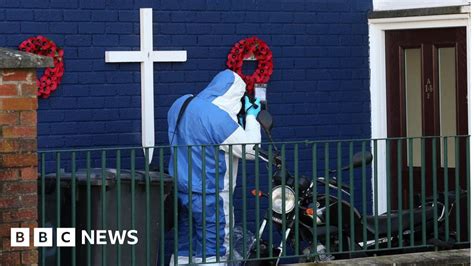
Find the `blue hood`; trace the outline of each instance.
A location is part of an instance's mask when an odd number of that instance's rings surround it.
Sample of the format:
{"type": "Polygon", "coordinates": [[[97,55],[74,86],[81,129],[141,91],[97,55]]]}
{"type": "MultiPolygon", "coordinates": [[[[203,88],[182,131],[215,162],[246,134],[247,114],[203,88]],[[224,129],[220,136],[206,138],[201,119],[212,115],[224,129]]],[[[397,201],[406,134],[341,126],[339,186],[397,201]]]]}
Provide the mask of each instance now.
{"type": "Polygon", "coordinates": [[[228,113],[232,116],[236,116],[241,108],[241,99],[245,93],[245,89],[246,85],[239,75],[234,72],[230,70],[226,70],[217,74],[207,87],[196,96],[205,101],[212,102],[212,103],[228,113]]]}

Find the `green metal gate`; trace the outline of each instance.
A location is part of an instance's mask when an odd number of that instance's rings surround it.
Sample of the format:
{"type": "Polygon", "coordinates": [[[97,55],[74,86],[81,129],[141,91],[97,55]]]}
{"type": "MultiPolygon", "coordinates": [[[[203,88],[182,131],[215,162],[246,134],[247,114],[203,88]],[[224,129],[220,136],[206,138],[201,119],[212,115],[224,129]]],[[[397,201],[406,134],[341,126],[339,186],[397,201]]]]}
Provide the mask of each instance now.
{"type": "MultiPolygon", "coordinates": [[[[230,151],[238,147],[245,151],[262,151],[270,158],[268,162],[258,157],[251,161],[245,158],[239,159],[239,169],[228,168],[231,185],[233,173],[238,172],[238,184],[235,190],[229,190],[230,232],[228,255],[216,257],[218,263],[241,262],[250,250],[253,254],[249,261],[276,258],[275,249],[262,250],[263,246],[255,243],[272,243],[276,248],[281,244],[281,261],[298,261],[298,257],[312,259],[324,257],[318,245],[325,246],[324,255],[336,257],[379,254],[395,252],[400,253],[423,249],[432,250],[437,248],[433,238],[457,247],[469,244],[470,195],[469,186],[470,161],[469,136],[436,137],[286,142],[276,143],[278,158],[272,145],[235,144],[228,147],[230,151]],[[296,203],[304,193],[311,192],[312,202],[328,206],[334,201],[334,207],[328,208],[323,217],[317,206],[294,209],[295,221],[289,221],[287,215],[281,215],[280,220],[272,216],[272,210],[280,207],[285,214],[287,195],[282,188],[280,202],[271,198],[275,192],[273,182],[275,170],[271,165],[276,159],[281,160],[281,172],[291,171],[294,182],[294,195],[296,203]],[[367,163],[363,161],[359,170],[351,164],[353,156],[360,151],[372,151],[374,161],[367,163]],[[314,185],[303,193],[299,187],[303,178],[307,178],[314,185]],[[309,228],[303,227],[299,217],[309,217],[313,220],[309,228]],[[268,221],[262,239],[257,234],[265,217],[268,221]],[[450,212],[429,204],[438,201],[445,206],[453,206],[450,212]],[[396,219],[380,216],[384,206],[387,213],[399,214],[396,219]],[[305,232],[313,232],[307,240],[305,232]],[[318,240],[318,230],[324,230],[318,240]],[[384,194],[386,201],[378,201],[384,194]],[[342,191],[347,186],[348,196],[342,191]],[[284,237],[289,227],[289,237],[284,237]]],[[[191,162],[186,170],[179,167],[176,152],[174,158],[169,158],[170,148],[178,152],[178,147],[160,146],[153,148],[158,151],[151,168],[147,163],[149,148],[125,148],[85,149],[40,151],[39,203],[40,227],[76,227],[76,246],[71,248],[53,246],[40,248],[40,265],[164,265],[169,259],[170,253],[178,253],[178,232],[185,230],[188,234],[189,243],[188,264],[198,262],[192,257],[197,247],[193,241],[193,218],[189,219],[188,228],[178,228],[178,214],[180,208],[175,177],[167,176],[167,162],[174,159],[175,171],[186,171],[191,185],[191,162]],[[138,230],[139,239],[137,245],[103,245],[81,244],[81,230],[138,230]]],[[[188,162],[196,151],[204,158],[208,149],[213,151],[213,160],[202,159],[200,167],[203,177],[210,163],[218,167],[221,150],[219,145],[186,146],[188,162]]],[[[218,213],[219,191],[208,196],[203,181],[202,206],[203,216],[201,222],[206,229],[205,208],[215,208],[218,213]],[[216,206],[206,205],[207,196],[215,197],[216,206]]],[[[206,246],[208,232],[203,229],[201,246],[206,246]]],[[[187,216],[192,217],[192,204],[187,207],[187,216]]],[[[215,172],[216,185],[220,182],[220,172],[215,172]]],[[[216,247],[226,240],[217,238],[216,247]]],[[[285,185],[287,176],[283,174],[281,183],[285,185]]],[[[217,233],[220,225],[216,214],[217,233]]],[[[202,263],[213,263],[205,258],[202,263]]],[[[230,162],[234,155],[229,152],[230,162]]],[[[193,196],[190,189],[187,196],[193,196]]]]}

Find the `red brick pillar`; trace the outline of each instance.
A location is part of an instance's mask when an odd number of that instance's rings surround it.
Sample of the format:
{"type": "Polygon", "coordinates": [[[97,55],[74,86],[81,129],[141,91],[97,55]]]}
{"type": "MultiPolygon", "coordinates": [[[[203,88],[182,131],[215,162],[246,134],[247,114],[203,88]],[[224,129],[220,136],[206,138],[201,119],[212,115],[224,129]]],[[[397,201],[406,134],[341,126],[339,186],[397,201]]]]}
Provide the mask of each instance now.
{"type": "Polygon", "coordinates": [[[52,66],[52,59],[7,49],[0,48],[0,265],[30,265],[38,263],[38,254],[37,249],[33,247],[32,240],[33,228],[37,226],[38,215],[37,180],[37,125],[36,68],[52,66]],[[30,247],[10,247],[10,230],[14,227],[30,227],[30,247]]]}

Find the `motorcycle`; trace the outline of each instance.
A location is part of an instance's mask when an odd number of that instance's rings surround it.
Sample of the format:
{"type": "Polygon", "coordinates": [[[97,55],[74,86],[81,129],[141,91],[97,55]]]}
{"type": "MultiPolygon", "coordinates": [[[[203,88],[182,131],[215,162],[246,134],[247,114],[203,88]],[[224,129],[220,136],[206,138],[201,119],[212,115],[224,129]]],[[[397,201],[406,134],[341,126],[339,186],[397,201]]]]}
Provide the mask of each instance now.
{"type": "MultiPolygon", "coordinates": [[[[454,209],[455,197],[452,191],[448,196],[450,202],[447,206],[442,202],[427,198],[424,205],[419,204],[411,210],[394,211],[376,216],[362,216],[357,209],[341,197],[341,194],[351,197],[350,188],[335,177],[319,177],[314,180],[304,176],[300,176],[296,179],[288,170],[284,169],[282,160],[271,136],[271,131],[273,124],[271,116],[266,110],[262,110],[257,119],[271,142],[273,153],[271,157],[261,150],[257,150],[259,158],[274,167],[271,193],[267,194],[262,191],[253,190],[252,195],[259,197],[266,197],[271,203],[271,210],[267,211],[254,238],[256,239],[250,248],[243,265],[278,265],[284,250],[288,247],[295,251],[300,258],[299,262],[321,262],[335,259],[375,255],[380,255],[382,249],[388,247],[405,246],[414,240],[415,245],[422,243],[423,237],[422,231],[424,226],[428,243],[445,248],[452,246],[451,241],[443,241],[434,238],[433,229],[436,220],[439,224],[438,228],[444,228],[442,224],[446,216],[445,212],[449,213],[454,209]],[[281,240],[278,246],[261,239],[269,223],[273,223],[273,228],[280,232],[281,240]]],[[[358,168],[371,165],[373,157],[368,150],[354,154],[350,164],[342,168],[341,171],[358,168]]],[[[444,194],[440,193],[438,199],[444,199],[444,194]]],[[[467,194],[463,190],[462,197],[467,194]]],[[[328,172],[335,173],[335,169],[328,172]]]]}

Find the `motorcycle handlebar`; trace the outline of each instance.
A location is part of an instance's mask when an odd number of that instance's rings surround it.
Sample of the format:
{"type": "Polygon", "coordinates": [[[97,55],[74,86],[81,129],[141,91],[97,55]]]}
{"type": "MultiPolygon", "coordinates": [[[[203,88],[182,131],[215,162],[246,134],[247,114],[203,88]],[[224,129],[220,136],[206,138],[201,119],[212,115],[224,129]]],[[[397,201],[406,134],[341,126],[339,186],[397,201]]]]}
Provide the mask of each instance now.
{"type": "MultiPolygon", "coordinates": [[[[335,186],[338,186],[337,181],[338,180],[334,177],[329,179],[329,183],[335,186]]],[[[350,189],[351,188],[347,185],[341,182],[341,188],[342,188],[349,191],[350,189]]]]}
{"type": "MultiPolygon", "coordinates": [[[[273,164],[278,167],[282,164],[282,161],[280,157],[276,154],[274,154],[272,160],[272,164],[273,164]]],[[[259,153],[259,157],[260,157],[266,160],[267,162],[270,161],[269,155],[265,152],[259,149],[258,151],[259,153]]],[[[254,150],[256,150],[255,148],[254,146],[254,150]]]]}
{"type": "MultiPolygon", "coordinates": [[[[274,153],[273,157],[272,162],[275,166],[279,168],[282,164],[282,162],[281,157],[274,153]]],[[[258,156],[268,162],[270,161],[269,156],[267,153],[259,149],[258,152],[258,156]]],[[[328,184],[329,184],[335,188],[338,188],[338,183],[337,179],[334,177],[328,179],[328,184]]],[[[350,188],[349,186],[343,183],[340,184],[342,191],[346,193],[347,194],[349,194],[350,188]]],[[[325,185],[326,183],[326,179],[322,177],[321,177],[317,179],[318,182],[325,185]]],[[[256,150],[256,146],[252,149],[256,150]]]]}
{"type": "MultiPolygon", "coordinates": [[[[335,189],[339,189],[338,186],[337,180],[334,178],[325,179],[324,177],[318,177],[316,181],[324,185],[328,184],[334,188],[335,189]]],[[[347,194],[350,195],[350,187],[345,184],[341,182],[341,191],[342,191],[347,194]]]]}

